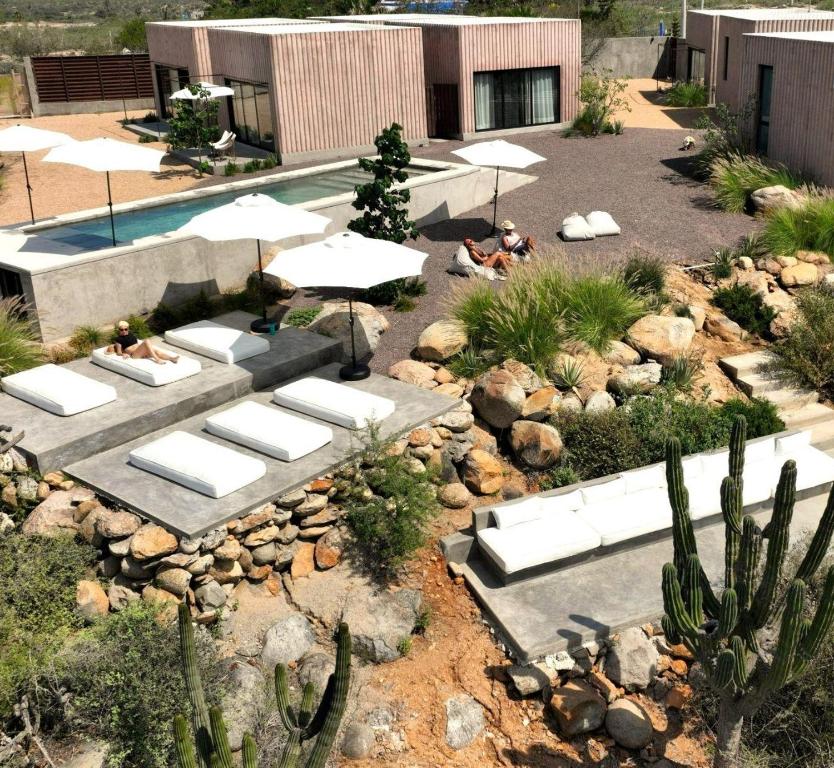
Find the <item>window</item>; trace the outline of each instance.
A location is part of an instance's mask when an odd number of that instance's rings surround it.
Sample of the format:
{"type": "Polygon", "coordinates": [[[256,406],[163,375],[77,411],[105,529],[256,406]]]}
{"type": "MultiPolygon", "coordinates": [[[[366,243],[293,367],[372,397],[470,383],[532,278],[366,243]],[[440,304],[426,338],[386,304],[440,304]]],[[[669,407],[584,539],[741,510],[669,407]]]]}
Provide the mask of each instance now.
{"type": "Polygon", "coordinates": [[[5,298],[17,297],[23,295],[23,289],[20,275],[16,272],[4,268],[0,268],[0,299],[5,298]]]}
{"type": "Polygon", "coordinates": [[[247,144],[274,151],[273,119],[268,90],[266,85],[226,79],[226,84],[234,90],[234,96],[228,97],[231,128],[239,140],[247,144]]]}
{"type": "Polygon", "coordinates": [[[758,154],[767,155],[769,142],[769,130],[771,118],[771,111],[773,76],[773,66],[759,66],[759,75],[758,113],[756,139],[756,147],[758,154]]]}
{"type": "Polygon", "coordinates": [[[727,35],[724,38],[724,49],[723,72],[723,79],[725,82],[728,78],[728,71],[729,53],[730,39],[727,35]]]}
{"type": "Polygon", "coordinates": [[[171,94],[185,87],[189,82],[189,73],[188,69],[171,67],[160,64],[155,64],[159,96],[160,94],[160,118],[165,119],[171,115],[170,98],[171,94]]]}
{"type": "Polygon", "coordinates": [[[474,73],[475,125],[476,131],[521,127],[559,122],[560,113],[559,94],[559,67],[524,69],[474,73]]]}

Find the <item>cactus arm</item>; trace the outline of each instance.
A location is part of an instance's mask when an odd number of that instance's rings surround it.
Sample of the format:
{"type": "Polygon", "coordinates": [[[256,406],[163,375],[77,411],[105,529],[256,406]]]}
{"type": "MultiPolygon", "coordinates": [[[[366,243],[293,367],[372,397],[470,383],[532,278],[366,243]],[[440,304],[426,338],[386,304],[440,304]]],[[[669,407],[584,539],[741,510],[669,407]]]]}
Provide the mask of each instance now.
{"type": "MultiPolygon", "coordinates": [[[[739,414],[735,419],[731,431],[729,450],[729,475],[741,489],[742,486],[745,457],[745,452],[747,432],[747,427],[746,418],[739,414]]],[[[740,529],[736,532],[741,533],[740,529]]]]}
{"type": "Polygon", "coordinates": [[[257,748],[253,737],[249,733],[245,733],[243,737],[242,754],[242,768],[257,768],[257,748]]]}
{"type": "Polygon", "coordinates": [[[661,624],[664,634],[669,642],[673,644],[677,644],[681,642],[681,637],[672,621],[668,615],[664,614],[661,620],[661,624]]]}
{"type": "Polygon", "coordinates": [[[698,632],[698,628],[686,608],[683,599],[676,569],[673,563],[668,563],[663,566],[662,579],[662,587],[664,603],[664,609],[679,636],[691,639],[696,639],[698,632]]]}
{"type": "Polygon", "coordinates": [[[742,516],[742,494],[741,487],[732,476],[727,476],[722,482],[720,491],[722,515],[725,523],[725,588],[735,588],[736,565],[740,554],[740,539],[742,532],[741,520],[742,516]]]}
{"type": "Polygon", "coordinates": [[[736,592],[731,588],[727,588],[722,595],[721,610],[719,616],[718,633],[721,638],[726,638],[731,634],[736,625],[738,618],[738,602],[736,592]]]}
{"type": "Polygon", "coordinates": [[[701,567],[699,559],[695,553],[689,556],[687,563],[687,569],[685,573],[685,586],[689,599],[688,612],[694,624],[699,627],[704,624],[705,620],[703,609],[703,594],[701,588],[700,579],[701,567]]]}
{"type": "Polygon", "coordinates": [[[734,656],[734,661],[733,680],[737,688],[741,690],[745,688],[748,680],[748,673],[746,659],[746,652],[743,640],[738,635],[734,635],[729,643],[734,656]]]}
{"type": "Polygon", "coordinates": [[[736,587],[739,608],[742,612],[749,610],[754,591],[753,585],[757,570],[761,551],[762,537],[755,520],[752,516],[746,515],[743,520],[740,547],[740,556],[737,562],[736,587]]]}
{"type": "Polygon", "coordinates": [[[834,566],[832,566],[827,573],[825,582],[817,610],[810,625],[801,640],[797,653],[799,661],[799,667],[795,673],[801,673],[806,668],[808,663],[816,656],[834,624],[834,566]]]}
{"type": "Polygon", "coordinates": [[[312,716],[313,700],[315,688],[312,682],[308,682],[303,689],[302,700],[299,708],[298,719],[298,723],[299,727],[304,728],[308,725],[312,716]]]}
{"type": "Polygon", "coordinates": [[[680,443],[676,438],[670,438],[666,445],[666,471],[668,496],[673,515],[673,537],[675,557],[675,565],[679,572],[683,571],[688,555],[698,553],[689,512],[689,495],[683,479],[683,473],[680,443]]]}
{"type": "Polygon", "coordinates": [[[802,580],[807,584],[818,569],[829,548],[834,530],[834,486],[832,486],[823,515],[806,554],[796,574],[796,578],[802,580]]]}
{"type": "Polygon", "coordinates": [[[275,691],[278,714],[284,727],[289,731],[291,731],[298,727],[297,718],[291,706],[290,701],[286,669],[283,665],[277,664],[274,671],[275,691]]]}
{"type": "Polygon", "coordinates": [[[295,727],[293,730],[289,731],[288,738],[276,768],[295,768],[301,755],[301,730],[295,727]]]}
{"type": "Polygon", "coordinates": [[[192,720],[197,752],[198,763],[201,768],[210,768],[210,760],[213,749],[210,733],[210,722],[208,709],[205,699],[197,662],[194,632],[188,607],[183,602],[178,605],[178,624],[184,676],[187,690],[192,707],[192,720]]]}
{"type": "Polygon", "coordinates": [[[315,714],[304,730],[304,738],[309,739],[314,738],[320,732],[332,702],[335,690],[335,675],[331,674],[328,680],[325,690],[315,714]]]}
{"type": "Polygon", "coordinates": [[[788,590],[785,611],[783,615],[777,644],[774,652],[772,665],[763,682],[763,687],[768,690],[775,690],[782,687],[788,681],[794,664],[794,660],[799,641],[800,630],[803,624],[802,613],[804,603],[805,583],[798,579],[793,582],[788,590]]]}
{"type": "Polygon", "coordinates": [[[713,674],[713,683],[719,689],[725,688],[733,682],[735,667],[735,653],[731,650],[726,648],[718,654],[715,670],[713,674]]]}
{"type": "Polygon", "coordinates": [[[186,719],[183,715],[178,714],[174,716],[173,725],[174,741],[178,768],[196,768],[197,764],[194,750],[186,719]]]}
{"type": "Polygon", "coordinates": [[[234,768],[231,752],[228,740],[227,731],[223,718],[222,711],[219,707],[212,707],[209,711],[210,723],[212,738],[219,764],[219,768],[234,768]]]}

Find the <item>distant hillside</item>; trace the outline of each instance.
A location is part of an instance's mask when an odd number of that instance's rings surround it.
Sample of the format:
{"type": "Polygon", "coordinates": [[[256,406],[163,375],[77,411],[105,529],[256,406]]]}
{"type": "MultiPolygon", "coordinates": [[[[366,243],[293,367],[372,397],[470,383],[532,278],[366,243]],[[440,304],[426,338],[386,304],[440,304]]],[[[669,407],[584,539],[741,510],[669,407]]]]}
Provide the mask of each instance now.
{"type": "Polygon", "coordinates": [[[183,2],[160,0],[3,0],[0,4],[0,21],[12,21],[17,19],[30,20],[75,21],[117,17],[124,18],[139,15],[150,18],[169,18],[176,19],[195,10],[201,10],[206,4],[201,0],[194,0],[183,2]]]}

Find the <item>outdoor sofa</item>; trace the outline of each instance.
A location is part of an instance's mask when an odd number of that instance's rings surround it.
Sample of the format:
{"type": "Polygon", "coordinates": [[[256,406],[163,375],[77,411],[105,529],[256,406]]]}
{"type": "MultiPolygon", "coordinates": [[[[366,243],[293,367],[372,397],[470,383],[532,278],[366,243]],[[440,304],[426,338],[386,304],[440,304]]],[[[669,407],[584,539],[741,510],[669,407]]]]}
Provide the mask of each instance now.
{"type": "Polygon", "coordinates": [[[231,328],[209,320],[202,320],[165,332],[165,342],[226,364],[232,364],[269,351],[270,345],[267,339],[231,328]]]}
{"type": "Polygon", "coordinates": [[[124,358],[116,354],[107,354],[105,347],[93,351],[91,359],[94,364],[152,387],[163,386],[189,377],[198,374],[202,369],[200,362],[193,358],[181,355],[177,363],[170,362],[159,364],[148,358],[124,358]]]}
{"type": "Polygon", "coordinates": [[[71,416],[100,406],[116,400],[118,395],[113,387],[63,367],[50,363],[4,377],[0,382],[5,392],[51,413],[61,416],[71,416]]]}
{"type": "MultiPolygon", "coordinates": [[[[474,510],[474,527],[478,549],[503,582],[508,583],[584,558],[666,535],[672,528],[672,514],[667,495],[665,464],[661,463],[495,506],[474,510]]],[[[797,463],[797,495],[814,495],[834,481],[834,459],[810,445],[810,431],[800,431],[750,440],[746,445],[743,491],[743,504],[747,512],[757,510],[772,499],[783,463],[791,458],[797,463]]],[[[720,517],[720,486],[728,471],[728,449],[686,456],[682,461],[685,483],[689,491],[690,515],[695,523],[720,517]]]]}

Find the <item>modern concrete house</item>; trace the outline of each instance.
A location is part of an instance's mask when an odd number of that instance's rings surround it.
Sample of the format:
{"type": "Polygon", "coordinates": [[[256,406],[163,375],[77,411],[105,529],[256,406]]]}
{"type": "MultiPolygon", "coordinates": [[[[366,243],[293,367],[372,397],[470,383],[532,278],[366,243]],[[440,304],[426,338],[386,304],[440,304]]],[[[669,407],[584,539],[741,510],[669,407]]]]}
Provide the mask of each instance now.
{"type": "Polygon", "coordinates": [[[807,32],[822,30],[834,30],[834,12],[810,10],[798,7],[777,9],[701,10],[688,11],[686,39],[688,48],[687,80],[703,80],[707,87],[710,104],[725,103],[735,112],[742,107],[741,86],[744,47],[743,35],[759,33],[807,32]]]}
{"type": "Polygon", "coordinates": [[[821,184],[834,186],[834,31],[748,34],[744,36],[740,92],[741,100],[755,99],[757,106],[750,129],[757,151],[775,161],[808,174],[821,184]]]}
{"type": "Polygon", "coordinates": [[[573,19],[494,17],[436,14],[386,14],[318,18],[335,23],[348,21],[387,26],[417,26],[422,32],[423,61],[426,90],[428,136],[469,140],[487,134],[515,133],[568,123],[577,115],[579,103],[577,95],[581,73],[581,21],[573,19]]]}

